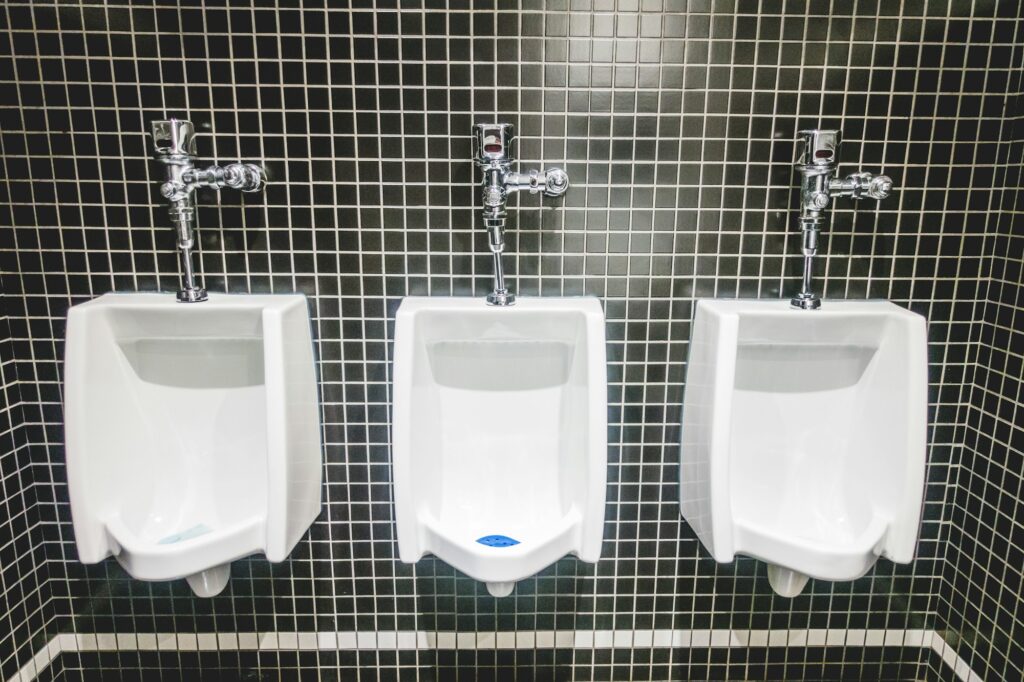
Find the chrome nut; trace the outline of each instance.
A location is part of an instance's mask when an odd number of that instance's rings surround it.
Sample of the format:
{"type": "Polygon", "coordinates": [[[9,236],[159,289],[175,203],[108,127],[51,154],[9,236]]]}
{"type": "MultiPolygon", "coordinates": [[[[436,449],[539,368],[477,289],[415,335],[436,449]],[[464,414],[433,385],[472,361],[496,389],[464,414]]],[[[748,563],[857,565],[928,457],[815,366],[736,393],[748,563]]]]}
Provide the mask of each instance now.
{"type": "Polygon", "coordinates": [[[163,183],[160,187],[160,192],[163,197],[173,202],[177,202],[183,200],[188,196],[189,188],[182,182],[172,180],[163,183]]]}
{"type": "Polygon", "coordinates": [[[226,165],[223,169],[223,182],[225,186],[245,192],[252,192],[259,191],[264,183],[262,169],[254,164],[246,164],[238,163],[226,165]]]}
{"type": "Polygon", "coordinates": [[[545,182],[545,195],[551,197],[563,196],[569,187],[569,178],[565,171],[559,168],[545,170],[546,181],[545,182]]]}
{"type": "Polygon", "coordinates": [[[230,188],[238,189],[242,187],[246,184],[246,180],[244,172],[237,164],[231,164],[223,168],[223,181],[224,185],[230,188]]]}
{"type": "Polygon", "coordinates": [[[822,192],[817,192],[811,196],[811,204],[814,209],[821,210],[827,207],[829,203],[829,195],[822,192]]]}
{"type": "Polygon", "coordinates": [[[888,176],[880,175],[873,178],[870,182],[866,192],[868,196],[878,200],[886,198],[890,195],[893,189],[893,181],[888,176]]]}
{"type": "Polygon", "coordinates": [[[489,186],[484,189],[484,194],[483,198],[485,206],[493,207],[504,206],[506,193],[504,188],[496,186],[489,186]]]}

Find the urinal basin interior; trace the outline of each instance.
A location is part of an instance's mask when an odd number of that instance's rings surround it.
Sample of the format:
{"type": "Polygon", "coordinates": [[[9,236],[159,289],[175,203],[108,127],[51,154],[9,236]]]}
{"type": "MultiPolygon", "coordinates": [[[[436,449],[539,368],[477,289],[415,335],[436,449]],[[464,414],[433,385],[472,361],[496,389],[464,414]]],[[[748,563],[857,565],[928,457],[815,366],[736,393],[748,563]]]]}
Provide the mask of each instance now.
{"type": "Polygon", "coordinates": [[[122,556],[122,563],[132,563],[136,577],[153,579],[178,578],[191,571],[182,552],[192,547],[215,553],[217,564],[257,550],[266,503],[266,394],[263,339],[258,335],[260,310],[252,309],[228,326],[237,330],[248,329],[253,335],[203,336],[201,331],[178,327],[173,336],[139,332],[113,321],[120,358],[122,419],[133,424],[132,438],[120,438],[109,447],[132,449],[131,456],[113,458],[123,465],[117,476],[125,486],[118,505],[108,510],[108,526],[125,554],[137,554],[136,560],[122,556]],[[251,538],[241,546],[230,538],[251,538]],[[152,556],[154,561],[142,561],[143,556],[152,556]]]}
{"type": "Polygon", "coordinates": [[[419,390],[430,394],[429,401],[436,406],[438,427],[433,433],[445,476],[440,486],[460,491],[458,495],[440,495],[434,498],[434,508],[441,526],[457,525],[475,537],[499,532],[521,540],[524,533],[549,519],[565,516],[572,498],[562,490],[561,472],[571,466],[581,444],[572,440],[579,431],[582,408],[572,382],[573,344],[557,339],[499,337],[468,340],[441,339],[426,344],[431,380],[423,383],[419,390]]]}
{"type": "MultiPolygon", "coordinates": [[[[596,554],[593,547],[583,552],[581,520],[587,505],[603,499],[606,434],[603,332],[603,318],[596,300],[575,307],[548,300],[522,300],[511,310],[427,299],[419,305],[407,347],[396,342],[396,353],[409,352],[408,363],[396,358],[396,459],[403,462],[408,449],[409,479],[414,485],[415,544],[407,541],[405,506],[399,513],[400,549],[406,562],[430,551],[476,579],[491,583],[515,581],[535,573],[567,553],[596,554]],[[507,536],[511,542],[493,547],[478,540],[493,535],[507,536]],[[601,348],[595,348],[594,324],[599,324],[601,348]],[[600,470],[590,464],[593,457],[601,457],[600,470]],[[599,492],[596,483],[594,469],[602,473],[599,492]],[[599,396],[590,391],[596,380],[599,396]]],[[[405,478],[401,465],[396,476],[396,497],[404,496],[405,478]]]]}
{"type": "Polygon", "coordinates": [[[890,519],[897,513],[907,484],[905,424],[912,418],[907,396],[892,383],[900,378],[904,353],[900,325],[891,325],[884,315],[853,316],[846,320],[815,318],[816,313],[804,314],[806,318],[794,317],[783,328],[776,316],[747,316],[740,318],[731,401],[731,495],[736,552],[748,554],[815,577],[836,580],[855,579],[868,570],[882,550],[890,519]]]}

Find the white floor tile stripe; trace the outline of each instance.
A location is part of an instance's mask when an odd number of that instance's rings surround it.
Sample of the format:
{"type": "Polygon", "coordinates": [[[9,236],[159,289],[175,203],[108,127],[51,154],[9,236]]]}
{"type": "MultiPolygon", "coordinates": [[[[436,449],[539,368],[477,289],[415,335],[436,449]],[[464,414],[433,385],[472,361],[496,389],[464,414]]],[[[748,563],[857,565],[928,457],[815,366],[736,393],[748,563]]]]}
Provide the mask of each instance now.
{"type": "Polygon", "coordinates": [[[937,632],[930,630],[805,629],[801,630],[632,630],[488,632],[468,633],[411,631],[214,633],[131,633],[63,634],[53,637],[9,682],[32,682],[61,652],[122,651],[254,651],[341,650],[444,650],[566,648],[733,648],[775,646],[791,647],[894,646],[932,648],[962,682],[984,682],[937,632]]]}

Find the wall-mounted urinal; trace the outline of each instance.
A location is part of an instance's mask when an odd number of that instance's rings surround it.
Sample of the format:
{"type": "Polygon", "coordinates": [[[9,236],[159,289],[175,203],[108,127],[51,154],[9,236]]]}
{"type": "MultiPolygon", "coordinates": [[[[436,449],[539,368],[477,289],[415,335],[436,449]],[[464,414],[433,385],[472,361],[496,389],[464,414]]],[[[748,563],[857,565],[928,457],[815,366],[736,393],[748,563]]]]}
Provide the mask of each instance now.
{"type": "Polygon", "coordinates": [[[833,301],[818,311],[794,310],[786,300],[701,300],[697,305],[690,348],[684,399],[680,497],[682,513],[715,560],[727,563],[740,553],[768,562],[770,585],[782,596],[796,596],[810,577],[833,581],[857,579],[869,570],[880,555],[903,564],[913,559],[921,515],[926,453],[927,403],[926,331],[924,318],[888,302],[833,301]]]}
{"type": "Polygon", "coordinates": [[[514,307],[491,307],[480,298],[404,298],[396,316],[394,362],[393,465],[398,542],[401,561],[412,563],[429,552],[483,583],[494,596],[508,595],[516,583],[571,553],[590,563],[599,559],[603,532],[607,455],[607,408],[604,317],[598,300],[591,298],[520,299],[514,307]]]}
{"type": "Polygon", "coordinates": [[[283,561],[319,513],[321,494],[321,446],[315,370],[306,298],[301,295],[211,295],[206,303],[182,306],[169,294],[109,294],[69,309],[66,341],[65,386],[66,451],[70,502],[79,560],[92,564],[112,555],[135,578],[152,581],[185,578],[198,596],[216,595],[228,582],[230,561],[261,552],[271,561],[283,561]]]}

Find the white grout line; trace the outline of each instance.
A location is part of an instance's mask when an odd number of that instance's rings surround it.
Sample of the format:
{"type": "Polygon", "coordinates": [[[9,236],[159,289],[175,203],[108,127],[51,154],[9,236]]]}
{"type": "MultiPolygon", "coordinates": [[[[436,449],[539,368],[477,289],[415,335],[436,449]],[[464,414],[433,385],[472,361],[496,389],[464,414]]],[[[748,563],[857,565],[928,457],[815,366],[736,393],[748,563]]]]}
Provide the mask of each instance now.
{"type": "Polygon", "coordinates": [[[931,648],[962,682],[985,682],[935,630],[794,629],[790,630],[706,630],[633,630],[485,632],[471,633],[413,631],[206,633],[139,633],[62,634],[55,636],[6,682],[32,682],[61,652],[120,651],[174,651],[421,650],[474,650],[556,648],[682,648],[811,647],[877,646],[931,648]]]}

